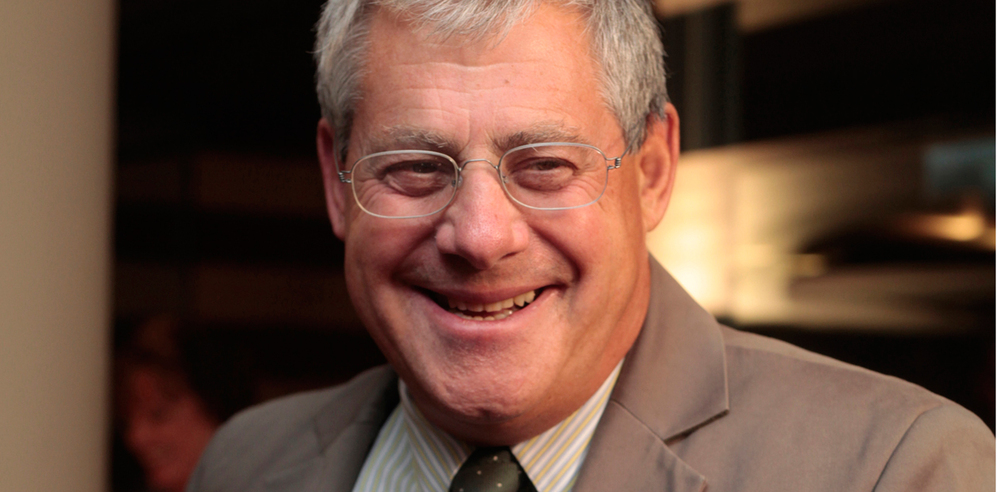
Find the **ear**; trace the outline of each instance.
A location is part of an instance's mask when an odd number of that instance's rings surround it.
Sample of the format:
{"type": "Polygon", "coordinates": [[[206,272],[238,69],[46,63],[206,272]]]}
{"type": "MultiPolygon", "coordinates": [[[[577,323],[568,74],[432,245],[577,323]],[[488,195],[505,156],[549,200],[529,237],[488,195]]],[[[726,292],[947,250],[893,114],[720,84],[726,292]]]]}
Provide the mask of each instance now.
{"type": "Polygon", "coordinates": [[[647,118],[647,135],[644,143],[638,152],[640,175],[640,197],[645,228],[648,233],[658,225],[666,211],[673,188],[679,155],[679,118],[675,107],[668,102],[665,106],[665,118],[661,119],[652,115],[647,118]]]}
{"type": "Polygon", "coordinates": [[[319,120],[316,139],[317,150],[323,177],[327,210],[335,235],[343,241],[346,233],[349,193],[345,184],[341,182],[338,174],[340,158],[336,148],[336,136],[329,123],[324,119],[319,120]]]}

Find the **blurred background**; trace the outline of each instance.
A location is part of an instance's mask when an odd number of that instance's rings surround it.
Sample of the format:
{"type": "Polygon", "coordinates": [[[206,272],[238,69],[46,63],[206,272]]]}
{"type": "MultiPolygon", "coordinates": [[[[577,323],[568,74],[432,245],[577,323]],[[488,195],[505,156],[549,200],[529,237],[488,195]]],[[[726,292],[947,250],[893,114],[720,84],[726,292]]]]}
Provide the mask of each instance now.
{"type": "MultiPolygon", "coordinates": [[[[682,155],[674,196],[663,224],[648,237],[650,250],[706,308],[729,325],[787,340],[818,352],[915,382],[970,408],[995,430],[995,56],[995,3],[982,0],[660,0],[657,4],[667,50],[668,91],[681,116],[682,155]]],[[[54,318],[52,302],[36,309],[39,325],[19,315],[18,296],[34,295],[23,281],[2,281],[15,329],[3,346],[29,345],[57,359],[72,375],[89,374],[87,390],[65,405],[51,398],[27,409],[0,407],[0,415],[29,430],[0,435],[0,458],[33,459],[10,450],[43,437],[42,423],[63,418],[55,409],[42,419],[33,408],[61,408],[97,399],[90,412],[105,416],[94,435],[112,451],[95,456],[94,490],[171,490],[171,476],[184,475],[184,460],[197,445],[237,408],[300,390],[335,384],[383,360],[353,312],[343,280],[343,251],[326,218],[313,137],[319,113],[313,89],[312,30],[322,2],[203,0],[95,0],[89,25],[101,43],[82,49],[91,32],[41,49],[32,59],[17,57],[28,43],[0,51],[0,70],[29,68],[51,52],[58,68],[96,56],[99,91],[81,89],[82,96],[107,95],[85,111],[59,99],[60,89],[45,90],[39,99],[53,118],[36,126],[47,136],[103,127],[90,179],[95,197],[89,221],[63,219],[55,233],[27,242],[0,239],[3,273],[32,279],[35,244],[58,243],[75,252],[77,229],[107,235],[91,240],[97,283],[58,290],[67,300],[93,294],[87,326],[73,313],[54,318]],[[68,343],[74,333],[93,333],[86,344],[68,343]],[[89,360],[74,352],[85,345],[89,360]]],[[[8,231],[37,195],[53,195],[50,174],[35,178],[0,173],[0,196],[37,181],[37,194],[1,207],[0,224],[8,231]]],[[[13,375],[1,381],[0,394],[22,395],[36,388],[11,377],[55,378],[8,349],[0,354],[13,375]]],[[[62,168],[48,137],[37,154],[0,154],[18,169],[62,168]]],[[[72,32],[29,12],[42,40],[72,32]]],[[[60,68],[38,76],[80,87],[80,81],[60,68]]],[[[58,8],[60,23],[81,23],[75,9],[58,8]]],[[[51,285],[63,283],[77,260],[52,275],[51,285]]],[[[72,194],[60,211],[76,214],[80,201],[72,194]]],[[[68,177],[65,189],[80,189],[81,179],[68,177]]],[[[14,98],[0,98],[0,108],[16,108],[14,98]]],[[[75,158],[82,153],[78,145],[63,150],[75,158]]],[[[25,126],[22,117],[0,129],[25,126]]]]}

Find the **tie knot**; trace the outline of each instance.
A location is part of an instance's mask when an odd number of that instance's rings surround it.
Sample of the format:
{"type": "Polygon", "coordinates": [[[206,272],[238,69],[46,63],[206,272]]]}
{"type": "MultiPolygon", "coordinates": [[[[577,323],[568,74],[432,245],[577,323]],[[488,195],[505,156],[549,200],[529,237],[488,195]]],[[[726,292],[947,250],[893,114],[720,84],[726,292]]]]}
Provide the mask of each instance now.
{"type": "Polygon", "coordinates": [[[514,455],[509,447],[489,447],[477,448],[466,460],[460,468],[453,479],[448,492],[536,492],[535,488],[514,455]]]}

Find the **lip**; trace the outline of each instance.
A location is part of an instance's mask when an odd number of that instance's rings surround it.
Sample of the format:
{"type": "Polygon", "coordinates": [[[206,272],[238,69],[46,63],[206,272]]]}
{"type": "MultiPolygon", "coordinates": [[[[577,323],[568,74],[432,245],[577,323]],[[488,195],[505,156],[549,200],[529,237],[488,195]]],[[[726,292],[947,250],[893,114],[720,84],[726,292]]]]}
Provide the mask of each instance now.
{"type": "Polygon", "coordinates": [[[477,293],[461,292],[451,289],[442,291],[414,287],[413,292],[420,300],[418,311],[423,311],[426,317],[439,333],[449,339],[480,342],[499,341],[506,337],[517,336],[526,330],[538,325],[529,320],[542,311],[558,289],[553,285],[533,289],[516,287],[477,293]],[[429,296],[428,292],[467,302],[484,304],[510,298],[531,290],[541,291],[533,301],[504,319],[498,320],[473,320],[463,318],[442,307],[429,296]]]}
{"type": "Polygon", "coordinates": [[[420,295],[427,296],[426,292],[470,304],[488,304],[501,301],[512,298],[530,291],[548,290],[553,285],[537,285],[535,286],[513,287],[507,287],[500,289],[492,289],[488,291],[472,292],[449,288],[442,289],[419,286],[414,286],[420,295]]]}

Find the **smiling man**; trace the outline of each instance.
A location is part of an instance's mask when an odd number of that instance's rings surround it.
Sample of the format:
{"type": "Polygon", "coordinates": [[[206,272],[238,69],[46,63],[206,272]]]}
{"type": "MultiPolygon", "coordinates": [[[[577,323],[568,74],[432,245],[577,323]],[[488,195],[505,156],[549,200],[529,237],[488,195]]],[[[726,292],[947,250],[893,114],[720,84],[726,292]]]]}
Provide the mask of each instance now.
{"type": "Polygon", "coordinates": [[[268,404],[237,417],[220,432],[203,459],[189,490],[372,491],[585,490],[991,490],[995,441],[987,428],[967,411],[920,388],[769,340],[718,326],[646,252],[645,234],[658,224],[669,202],[678,155],[678,115],[666,99],[662,49],[649,5],[639,0],[572,1],[330,0],[317,30],[318,91],[323,113],[316,136],[333,230],[346,245],[345,272],[353,305],[391,365],[369,371],[344,386],[268,404]]]}

